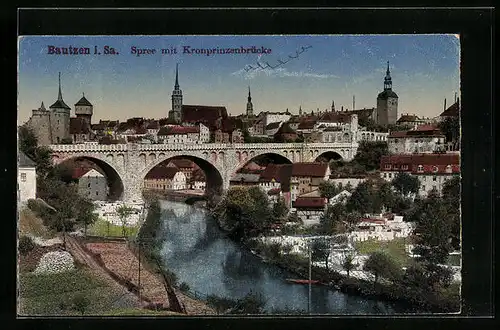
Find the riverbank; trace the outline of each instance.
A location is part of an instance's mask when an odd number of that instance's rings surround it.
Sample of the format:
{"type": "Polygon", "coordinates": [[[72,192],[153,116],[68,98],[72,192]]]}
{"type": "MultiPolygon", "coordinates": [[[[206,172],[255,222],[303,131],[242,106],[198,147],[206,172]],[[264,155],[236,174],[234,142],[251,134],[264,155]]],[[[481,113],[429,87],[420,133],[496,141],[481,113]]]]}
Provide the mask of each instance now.
{"type": "MultiPolygon", "coordinates": [[[[410,309],[414,309],[416,313],[456,313],[460,311],[459,285],[452,285],[446,291],[441,291],[436,294],[420,291],[395,283],[376,283],[368,280],[346,276],[336,271],[324,269],[313,264],[311,267],[311,279],[319,281],[323,285],[332,290],[338,290],[347,294],[360,296],[367,299],[376,300],[383,300],[392,303],[404,304],[410,309]]],[[[269,244],[261,243],[254,239],[248,239],[237,243],[267,263],[273,264],[304,279],[308,279],[309,275],[309,264],[308,259],[295,254],[284,254],[279,251],[271,249],[269,244]]]]}

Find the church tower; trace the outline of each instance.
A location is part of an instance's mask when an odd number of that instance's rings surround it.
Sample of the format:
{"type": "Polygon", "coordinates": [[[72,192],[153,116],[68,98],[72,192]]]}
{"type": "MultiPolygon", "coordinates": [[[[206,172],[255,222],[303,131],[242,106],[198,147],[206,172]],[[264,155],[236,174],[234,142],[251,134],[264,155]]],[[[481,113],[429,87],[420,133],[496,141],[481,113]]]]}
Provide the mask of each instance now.
{"type": "Polygon", "coordinates": [[[250,87],[248,87],[248,95],[246,111],[246,116],[248,117],[252,117],[253,115],[253,105],[251,100],[251,96],[250,87]]]}
{"type": "Polygon", "coordinates": [[[178,80],[178,63],[176,66],[176,72],[174,90],[173,90],[171,99],[172,101],[172,108],[170,112],[168,117],[172,120],[177,123],[181,123],[182,103],[182,91],[180,88],[178,80]]]}
{"type": "Polygon", "coordinates": [[[396,124],[398,114],[397,110],[398,106],[398,97],[396,93],[392,90],[392,79],[390,73],[389,62],[388,60],[386,75],[384,79],[384,91],[378,94],[377,101],[376,117],[375,120],[377,124],[382,125],[396,124]]]}
{"type": "Polygon", "coordinates": [[[303,114],[301,107],[300,105],[299,107],[299,116],[302,116],[303,114]]]}
{"type": "Polygon", "coordinates": [[[75,104],[75,113],[77,118],[83,118],[90,126],[91,122],[91,118],[93,114],[93,106],[85,97],[84,93],[81,95],[83,95],[81,99],[75,104]]]}
{"type": "Polygon", "coordinates": [[[336,111],[335,108],[334,100],[332,100],[331,111],[331,112],[335,112],[336,111]]]}
{"type": "Polygon", "coordinates": [[[50,111],[50,122],[52,139],[52,143],[60,143],[64,139],[70,138],[69,130],[70,122],[70,113],[71,109],[64,101],[62,96],[61,85],[61,76],[59,71],[59,85],[58,98],[56,102],[49,107],[50,111]]]}

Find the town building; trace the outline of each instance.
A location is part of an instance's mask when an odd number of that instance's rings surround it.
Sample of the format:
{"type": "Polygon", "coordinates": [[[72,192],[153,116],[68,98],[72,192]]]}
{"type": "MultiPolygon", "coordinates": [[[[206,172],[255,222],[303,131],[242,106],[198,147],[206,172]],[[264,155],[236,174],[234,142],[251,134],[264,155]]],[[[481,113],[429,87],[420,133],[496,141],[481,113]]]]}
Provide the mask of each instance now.
{"type": "Polygon", "coordinates": [[[382,214],[363,218],[357,223],[354,230],[349,233],[349,239],[355,242],[370,240],[388,241],[400,238],[405,238],[411,235],[415,227],[414,223],[403,221],[403,216],[399,216],[390,213],[383,215],[382,214]]]}
{"type": "Polygon", "coordinates": [[[439,115],[438,120],[439,121],[443,121],[447,118],[459,118],[460,111],[460,107],[459,98],[456,98],[455,102],[449,107],[447,109],[445,105],[445,110],[439,115]]]}
{"type": "Polygon", "coordinates": [[[106,177],[94,169],[89,169],[87,168],[80,172],[80,174],[78,177],[78,193],[82,196],[86,197],[92,200],[108,200],[108,195],[109,189],[106,177]]]}
{"type": "Polygon", "coordinates": [[[380,125],[384,125],[395,124],[398,118],[398,97],[396,93],[392,90],[392,80],[389,67],[389,62],[387,62],[387,68],[386,75],[384,79],[384,90],[378,94],[377,100],[377,104],[375,122],[380,125]]]}
{"type": "Polygon", "coordinates": [[[69,132],[71,136],[71,140],[73,144],[77,144],[87,142],[92,140],[94,135],[91,129],[91,125],[88,121],[88,118],[82,117],[78,117],[74,118],[70,118],[70,125],[69,132]]]}
{"type": "Polygon", "coordinates": [[[274,198],[271,198],[271,202],[276,201],[281,197],[283,197],[288,208],[291,208],[292,197],[291,196],[291,179],[293,164],[274,164],[270,163],[264,170],[260,175],[259,180],[259,187],[270,196],[274,196],[274,198]]]}
{"type": "Polygon", "coordinates": [[[328,181],[338,186],[340,185],[345,188],[345,187],[349,186],[353,189],[354,189],[361,183],[367,180],[366,175],[362,174],[358,175],[352,175],[354,174],[349,175],[333,174],[329,176],[328,181]]]}
{"type": "Polygon", "coordinates": [[[455,153],[452,154],[448,153],[439,153],[435,154],[419,154],[382,156],[380,166],[380,177],[387,181],[392,181],[399,172],[405,172],[418,178],[420,183],[420,190],[419,195],[423,196],[427,196],[432,189],[436,189],[438,193],[441,193],[444,184],[447,180],[460,175],[460,155],[455,153]]]}
{"type": "Polygon", "coordinates": [[[327,180],[331,173],[328,163],[313,162],[313,163],[302,162],[298,162],[293,164],[292,168],[291,179],[291,199],[294,200],[300,195],[310,192],[319,188],[319,186],[322,182],[327,180]]]}
{"type": "Polygon", "coordinates": [[[26,203],[30,199],[36,199],[36,185],[37,181],[36,172],[36,163],[25,154],[21,151],[19,151],[18,156],[18,201],[21,203],[26,203]]]}
{"type": "Polygon", "coordinates": [[[260,174],[246,173],[237,173],[231,178],[230,182],[230,186],[250,186],[259,185],[260,174]]]}
{"type": "Polygon", "coordinates": [[[419,125],[428,124],[433,121],[432,120],[424,118],[420,118],[414,114],[410,114],[406,113],[408,114],[404,114],[397,120],[396,124],[399,126],[405,127],[409,129],[413,128],[419,125]]]}
{"type": "Polygon", "coordinates": [[[196,166],[195,163],[190,160],[186,159],[172,159],[167,165],[167,166],[176,168],[183,172],[186,178],[186,181],[189,182],[191,181],[193,171],[194,171],[196,166]]]}
{"type": "Polygon", "coordinates": [[[198,167],[197,167],[193,170],[190,181],[188,181],[189,185],[188,183],[190,189],[199,190],[205,190],[206,186],[206,177],[204,172],[198,167]]]}
{"type": "Polygon", "coordinates": [[[62,95],[60,73],[59,74],[59,88],[57,100],[47,110],[42,102],[41,107],[38,109],[32,110],[32,115],[26,125],[31,128],[38,140],[38,145],[46,145],[60,143],[64,140],[66,141],[70,139],[70,134],[69,130],[70,126],[70,112],[71,108],[64,102],[62,95]]]}
{"type": "Polygon", "coordinates": [[[305,196],[303,197],[299,197],[292,202],[293,211],[295,211],[297,216],[303,223],[306,226],[316,225],[320,223],[320,220],[323,215],[325,211],[326,203],[326,198],[318,197],[309,197],[305,196]]]}
{"type": "Polygon", "coordinates": [[[250,87],[248,87],[248,96],[246,110],[246,116],[249,117],[253,117],[253,105],[251,100],[251,96],[250,87]]]}
{"type": "Polygon", "coordinates": [[[93,106],[85,97],[84,92],[81,99],[75,104],[75,112],[76,118],[80,118],[86,122],[89,127],[91,124],[91,120],[93,113],[93,106]]]}
{"type": "Polygon", "coordinates": [[[398,131],[390,132],[387,138],[389,152],[396,154],[421,153],[431,153],[439,151],[444,151],[446,138],[439,129],[431,125],[421,125],[411,130],[405,131],[398,131]]]}
{"type": "Polygon", "coordinates": [[[156,166],[147,174],[144,180],[144,188],[150,190],[164,191],[173,190],[182,190],[186,189],[187,183],[185,174],[180,170],[176,167],[162,166],[156,166]]]}
{"type": "Polygon", "coordinates": [[[159,129],[156,135],[156,140],[160,143],[169,144],[176,143],[191,144],[204,143],[208,143],[210,138],[210,133],[207,127],[201,123],[195,126],[190,126],[170,125],[162,127],[159,129]]]}
{"type": "Polygon", "coordinates": [[[296,131],[295,130],[291,128],[290,124],[288,122],[284,122],[279,128],[273,137],[275,141],[279,142],[288,143],[294,142],[298,139],[298,135],[296,131]]]}

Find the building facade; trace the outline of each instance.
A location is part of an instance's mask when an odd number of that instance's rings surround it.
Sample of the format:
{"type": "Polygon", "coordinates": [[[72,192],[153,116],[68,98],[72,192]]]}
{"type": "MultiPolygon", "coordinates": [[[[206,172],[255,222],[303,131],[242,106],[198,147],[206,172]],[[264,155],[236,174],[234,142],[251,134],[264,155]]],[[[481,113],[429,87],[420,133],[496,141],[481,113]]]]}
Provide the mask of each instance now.
{"type": "Polygon", "coordinates": [[[79,194],[92,200],[108,200],[108,192],[109,190],[106,177],[94,169],[90,169],[78,179],[78,190],[79,194]]]}
{"type": "Polygon", "coordinates": [[[36,199],[36,184],[37,180],[36,175],[36,163],[23,153],[24,152],[19,151],[18,158],[18,197],[20,203],[26,203],[30,199],[36,199]]]}
{"type": "Polygon", "coordinates": [[[398,117],[398,97],[396,93],[392,90],[392,79],[390,75],[389,62],[387,62],[387,68],[386,75],[384,79],[384,91],[379,94],[377,98],[376,118],[375,120],[377,124],[381,125],[385,125],[396,124],[398,117]]]}
{"type": "Polygon", "coordinates": [[[406,131],[392,132],[388,135],[387,139],[389,152],[396,154],[427,153],[431,153],[439,151],[444,151],[446,139],[445,135],[441,133],[439,129],[431,125],[421,125],[412,130],[406,131]]]}
{"type": "Polygon", "coordinates": [[[427,196],[430,191],[434,189],[441,194],[444,183],[448,180],[460,175],[460,154],[414,154],[412,155],[401,155],[381,156],[380,174],[383,179],[387,181],[392,181],[399,172],[405,172],[418,178],[420,183],[420,187],[419,196],[427,196]]]}

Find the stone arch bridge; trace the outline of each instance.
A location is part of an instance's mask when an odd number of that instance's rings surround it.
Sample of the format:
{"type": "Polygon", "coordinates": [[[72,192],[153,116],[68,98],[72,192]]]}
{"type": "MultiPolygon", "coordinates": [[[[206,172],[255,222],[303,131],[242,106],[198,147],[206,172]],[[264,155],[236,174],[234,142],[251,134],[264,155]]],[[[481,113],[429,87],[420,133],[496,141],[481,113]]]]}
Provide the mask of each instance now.
{"type": "Polygon", "coordinates": [[[196,144],[126,144],[104,145],[92,143],[88,143],[69,145],[52,145],[48,146],[53,150],[53,160],[56,165],[69,160],[84,159],[92,161],[104,171],[107,177],[111,190],[115,191],[114,199],[119,199],[131,202],[142,200],[142,188],[145,176],[153,168],[164,161],[179,158],[184,158],[192,160],[205,172],[207,183],[207,190],[219,193],[228,188],[231,177],[243,166],[256,157],[267,154],[288,163],[301,162],[312,162],[322,156],[330,157],[335,156],[347,160],[351,160],[357,151],[358,143],[294,143],[220,144],[216,143],[196,144]]]}

